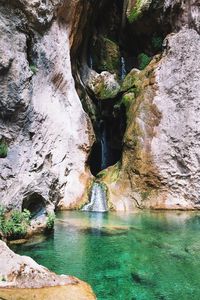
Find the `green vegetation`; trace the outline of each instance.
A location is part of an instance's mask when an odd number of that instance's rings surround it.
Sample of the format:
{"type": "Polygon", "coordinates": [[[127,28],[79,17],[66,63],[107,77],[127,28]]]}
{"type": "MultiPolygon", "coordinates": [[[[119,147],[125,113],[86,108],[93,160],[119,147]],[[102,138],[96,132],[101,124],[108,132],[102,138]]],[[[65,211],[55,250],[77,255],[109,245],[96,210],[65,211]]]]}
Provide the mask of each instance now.
{"type": "Polygon", "coordinates": [[[130,10],[128,15],[128,19],[129,23],[132,23],[138,20],[138,19],[142,14],[145,9],[149,7],[150,1],[148,0],[136,0],[132,5],[134,6],[130,7],[130,10]]]}
{"type": "Polygon", "coordinates": [[[139,91],[140,81],[138,76],[139,72],[137,69],[132,69],[127,75],[124,79],[123,84],[122,82],[121,90],[122,92],[129,91],[134,92],[137,96],[139,93],[139,91]]]}
{"type": "Polygon", "coordinates": [[[127,111],[129,109],[131,105],[135,100],[135,93],[133,92],[129,92],[125,94],[124,94],[122,98],[122,102],[124,105],[127,111]]]}
{"type": "Polygon", "coordinates": [[[6,143],[2,141],[0,143],[0,158],[4,158],[7,157],[8,149],[8,147],[6,143]]]}
{"type": "Polygon", "coordinates": [[[6,276],[0,274],[0,282],[6,282],[7,281],[6,276]]]}
{"type": "Polygon", "coordinates": [[[0,207],[0,230],[2,235],[9,240],[17,239],[25,237],[28,227],[30,223],[30,212],[26,209],[22,212],[16,210],[12,211],[10,215],[6,215],[5,213],[5,209],[2,207],[0,207]]]}
{"type": "Polygon", "coordinates": [[[141,70],[145,69],[146,66],[150,63],[151,59],[151,57],[150,57],[146,54],[144,53],[142,53],[138,55],[138,57],[139,69],[141,70]]]}
{"type": "Polygon", "coordinates": [[[52,230],[54,226],[55,218],[55,213],[53,212],[49,213],[48,213],[47,217],[47,221],[46,226],[47,230],[52,230]]]}
{"type": "Polygon", "coordinates": [[[36,66],[37,65],[32,65],[34,64],[30,65],[30,70],[32,71],[34,75],[36,74],[38,70],[36,66]]]}
{"type": "Polygon", "coordinates": [[[163,38],[161,36],[157,36],[155,34],[152,38],[152,45],[155,50],[160,51],[162,50],[163,38]]]}
{"type": "Polygon", "coordinates": [[[103,36],[100,36],[96,42],[92,50],[92,53],[93,61],[95,68],[100,71],[98,72],[104,71],[108,71],[111,73],[119,74],[120,62],[120,53],[119,46],[115,42],[108,38],[103,36]]]}

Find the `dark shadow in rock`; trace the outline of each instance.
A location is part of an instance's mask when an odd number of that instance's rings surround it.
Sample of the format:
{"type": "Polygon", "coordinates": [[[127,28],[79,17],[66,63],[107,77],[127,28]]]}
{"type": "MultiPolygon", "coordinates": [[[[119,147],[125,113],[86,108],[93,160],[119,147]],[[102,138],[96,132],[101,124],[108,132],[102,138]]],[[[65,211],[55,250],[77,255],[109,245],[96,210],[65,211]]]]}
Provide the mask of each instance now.
{"type": "Polygon", "coordinates": [[[39,194],[35,192],[35,193],[32,194],[28,196],[23,200],[22,209],[22,210],[26,209],[30,211],[31,215],[31,218],[36,218],[46,213],[46,207],[44,198],[39,194]]]}

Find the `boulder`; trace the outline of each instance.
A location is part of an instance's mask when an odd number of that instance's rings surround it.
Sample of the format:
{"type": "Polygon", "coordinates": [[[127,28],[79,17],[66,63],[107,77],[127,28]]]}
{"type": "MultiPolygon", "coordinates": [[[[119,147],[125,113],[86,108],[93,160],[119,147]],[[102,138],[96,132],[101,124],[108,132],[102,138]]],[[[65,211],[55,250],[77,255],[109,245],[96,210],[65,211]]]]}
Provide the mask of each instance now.
{"type": "Polygon", "coordinates": [[[33,259],[25,256],[20,256],[11,251],[4,242],[0,241],[0,299],[11,300],[11,299],[20,300],[31,300],[35,299],[40,300],[51,300],[55,299],[62,300],[66,299],[71,300],[77,299],[78,300],[94,300],[96,298],[90,286],[86,283],[74,277],[65,275],[57,275],[42,266],[37,264],[33,259]]]}
{"type": "Polygon", "coordinates": [[[99,74],[96,72],[91,70],[86,84],[89,88],[94,94],[97,99],[102,100],[112,99],[116,97],[118,94],[120,90],[120,86],[118,82],[115,74],[112,74],[106,71],[102,72],[99,74]]]}

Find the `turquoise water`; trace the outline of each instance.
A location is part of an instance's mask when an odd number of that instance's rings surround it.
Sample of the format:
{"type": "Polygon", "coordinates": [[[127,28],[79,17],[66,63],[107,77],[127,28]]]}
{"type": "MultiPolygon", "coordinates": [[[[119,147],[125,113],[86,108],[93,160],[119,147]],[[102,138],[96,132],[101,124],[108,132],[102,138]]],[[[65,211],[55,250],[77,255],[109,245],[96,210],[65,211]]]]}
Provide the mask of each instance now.
{"type": "Polygon", "coordinates": [[[180,212],[156,212],[150,213],[142,212],[130,214],[75,212],[63,212],[58,215],[54,233],[46,237],[35,238],[26,244],[13,247],[18,254],[29,255],[39,263],[60,274],[71,274],[91,284],[99,300],[120,300],[183,299],[200,299],[200,214],[180,212]]]}

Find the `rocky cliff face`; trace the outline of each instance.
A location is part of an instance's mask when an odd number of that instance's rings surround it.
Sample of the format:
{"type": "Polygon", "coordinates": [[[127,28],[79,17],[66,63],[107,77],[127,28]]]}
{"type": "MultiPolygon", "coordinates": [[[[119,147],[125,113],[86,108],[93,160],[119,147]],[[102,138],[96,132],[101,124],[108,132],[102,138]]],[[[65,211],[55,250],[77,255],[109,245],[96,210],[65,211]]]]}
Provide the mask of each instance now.
{"type": "Polygon", "coordinates": [[[46,1],[35,0],[1,1],[0,16],[1,37],[0,50],[0,183],[1,202],[9,209],[15,207],[32,209],[40,203],[44,207],[76,208],[88,201],[87,190],[94,180],[93,174],[101,183],[106,185],[110,208],[118,210],[130,210],[136,207],[169,208],[198,208],[199,187],[199,146],[198,137],[199,115],[199,47],[200,15],[198,1],[165,0],[161,1],[67,1],[62,0],[46,1]],[[71,71],[72,69],[76,84],[76,89],[71,71]]]}
{"type": "MultiPolygon", "coordinates": [[[[113,123],[121,121],[115,117],[121,108],[126,107],[126,120],[121,120],[127,125],[122,139],[121,159],[118,155],[118,164],[108,163],[106,168],[99,168],[100,173],[97,172],[97,181],[107,186],[108,201],[111,208],[118,210],[131,210],[137,207],[141,208],[190,209],[199,208],[199,155],[198,128],[199,119],[198,110],[200,98],[199,89],[199,31],[200,17],[199,6],[196,1],[124,1],[123,6],[119,7],[113,3],[113,20],[106,28],[109,12],[103,11],[107,16],[102,22],[103,14],[94,25],[94,31],[90,48],[90,55],[89,67],[102,74],[91,76],[92,72],[85,71],[89,84],[83,75],[83,80],[97,102],[101,102],[101,111],[97,111],[96,115],[107,128],[107,152],[111,151],[110,144],[114,145],[113,138],[109,138],[109,134],[115,137],[120,144],[119,133],[113,123]],[[105,82],[103,71],[108,71],[115,74],[121,84],[121,92],[116,88],[116,84],[110,84],[110,78],[105,82]],[[121,65],[124,58],[127,70],[133,69],[124,80],[122,70],[117,69],[117,64],[120,60],[121,55],[121,65]],[[115,98],[112,112],[108,115],[112,122],[106,116],[106,101],[111,103],[111,99],[115,98]],[[110,53],[116,53],[117,45],[119,45],[118,58],[115,54],[115,61],[111,59],[110,53]],[[117,10],[122,12],[120,26],[118,23],[117,10]],[[115,40],[115,45],[112,45],[111,41],[115,40]],[[96,43],[99,48],[95,47],[96,43]]],[[[97,127],[96,132],[102,153],[102,138],[97,127]]],[[[98,150],[94,156],[95,162],[98,155],[98,150]]]]}
{"type": "Polygon", "coordinates": [[[6,157],[0,158],[0,185],[1,203],[10,208],[30,207],[35,202],[43,202],[47,206],[51,205],[72,208],[81,197],[84,191],[86,183],[90,175],[85,165],[93,138],[93,132],[89,118],[83,110],[74,86],[74,82],[71,72],[70,47],[76,34],[76,30],[78,22],[77,16],[81,13],[80,4],[75,1],[71,1],[70,5],[61,1],[1,1],[0,22],[1,37],[0,50],[0,143],[6,147],[6,157]],[[70,28],[73,23],[73,32],[70,28]]]}

